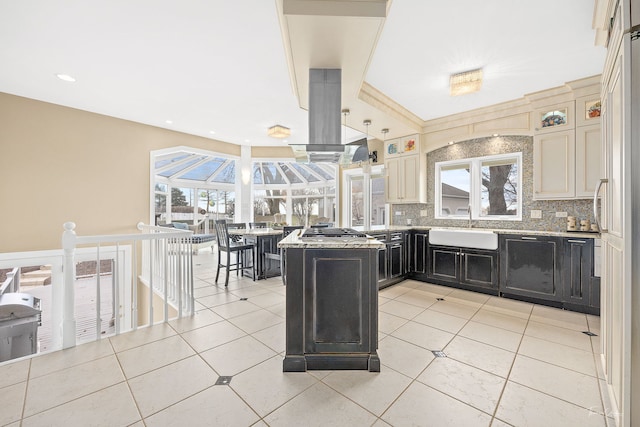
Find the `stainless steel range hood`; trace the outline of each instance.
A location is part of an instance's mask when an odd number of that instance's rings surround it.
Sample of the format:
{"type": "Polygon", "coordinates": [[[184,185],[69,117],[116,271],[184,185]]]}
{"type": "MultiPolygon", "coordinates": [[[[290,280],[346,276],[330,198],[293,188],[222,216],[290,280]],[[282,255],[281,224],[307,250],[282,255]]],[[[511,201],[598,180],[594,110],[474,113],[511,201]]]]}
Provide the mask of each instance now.
{"type": "Polygon", "coordinates": [[[362,161],[364,151],[368,160],[368,150],[365,138],[349,144],[343,144],[341,136],[341,69],[309,69],[309,143],[305,145],[291,145],[297,161],[306,162],[325,162],[347,164],[351,163],[356,152],[360,149],[356,161],[362,161]]]}

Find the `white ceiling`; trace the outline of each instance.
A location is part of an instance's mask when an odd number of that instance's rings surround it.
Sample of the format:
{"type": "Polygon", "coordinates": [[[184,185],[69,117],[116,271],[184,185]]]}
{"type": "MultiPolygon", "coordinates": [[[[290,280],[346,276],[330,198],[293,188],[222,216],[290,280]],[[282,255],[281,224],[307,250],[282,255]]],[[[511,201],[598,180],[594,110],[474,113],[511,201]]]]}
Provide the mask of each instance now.
{"type": "MultiPolygon", "coordinates": [[[[0,2],[0,91],[237,144],[285,146],[286,142],[267,137],[266,128],[278,123],[293,129],[288,143],[307,143],[307,112],[300,108],[292,87],[277,4],[283,0],[68,0],[64,1],[24,0],[0,2]],[[77,78],[75,84],[62,81],[55,76],[62,72],[77,78]]],[[[580,0],[468,0],[446,1],[424,0],[393,0],[364,81],[424,120],[520,98],[524,95],[601,73],[606,48],[594,45],[595,31],[591,29],[594,1],[580,0]],[[456,98],[448,95],[449,74],[480,67],[484,68],[484,83],[481,92],[456,98]]],[[[378,115],[371,128],[389,127],[383,116],[378,115]]],[[[361,123],[346,123],[364,132],[361,123]]]]}

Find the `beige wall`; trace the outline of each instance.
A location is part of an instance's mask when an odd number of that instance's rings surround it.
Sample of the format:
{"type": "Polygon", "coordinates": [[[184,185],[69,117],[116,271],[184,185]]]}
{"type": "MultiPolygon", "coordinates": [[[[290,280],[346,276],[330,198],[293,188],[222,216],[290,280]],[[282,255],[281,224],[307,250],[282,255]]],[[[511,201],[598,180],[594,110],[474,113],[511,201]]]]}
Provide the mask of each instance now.
{"type": "Polygon", "coordinates": [[[0,253],[60,248],[63,222],[72,221],[77,224],[76,232],[80,235],[135,232],[135,224],[140,221],[149,222],[150,162],[150,151],[177,146],[186,146],[239,156],[240,146],[189,135],[79,110],[0,93],[0,253]]]}

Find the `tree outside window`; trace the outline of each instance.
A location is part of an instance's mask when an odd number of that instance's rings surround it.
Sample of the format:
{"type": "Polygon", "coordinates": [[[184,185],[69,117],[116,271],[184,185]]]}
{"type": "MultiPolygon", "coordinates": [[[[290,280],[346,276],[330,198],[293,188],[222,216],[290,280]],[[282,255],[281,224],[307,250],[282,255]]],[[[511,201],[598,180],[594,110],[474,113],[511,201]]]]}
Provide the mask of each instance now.
{"type": "Polygon", "coordinates": [[[436,163],[436,218],[453,218],[460,217],[469,218],[469,208],[474,219],[521,219],[521,153],[511,153],[509,154],[466,159],[436,163]]]}

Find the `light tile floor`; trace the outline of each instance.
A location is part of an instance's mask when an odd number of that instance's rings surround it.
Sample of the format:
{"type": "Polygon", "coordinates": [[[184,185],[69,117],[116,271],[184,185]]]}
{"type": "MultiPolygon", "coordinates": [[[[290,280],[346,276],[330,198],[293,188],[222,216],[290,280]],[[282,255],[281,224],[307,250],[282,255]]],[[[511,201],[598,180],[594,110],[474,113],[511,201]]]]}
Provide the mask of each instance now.
{"type": "Polygon", "coordinates": [[[306,373],[282,373],[282,360],[285,346],[284,307],[285,289],[279,277],[255,282],[233,276],[227,289],[214,283],[213,255],[204,253],[194,258],[198,312],[195,316],[61,351],[0,365],[0,393],[3,397],[0,425],[21,426],[253,426],[582,426],[612,426],[614,421],[606,416],[605,385],[597,370],[599,338],[586,336],[582,331],[599,332],[599,318],[410,280],[379,292],[379,351],[382,367],[380,374],[363,371],[310,371],[306,373]],[[214,385],[219,376],[233,376],[229,385],[214,385]],[[437,359],[431,351],[443,350],[447,357],[437,359]]]}

